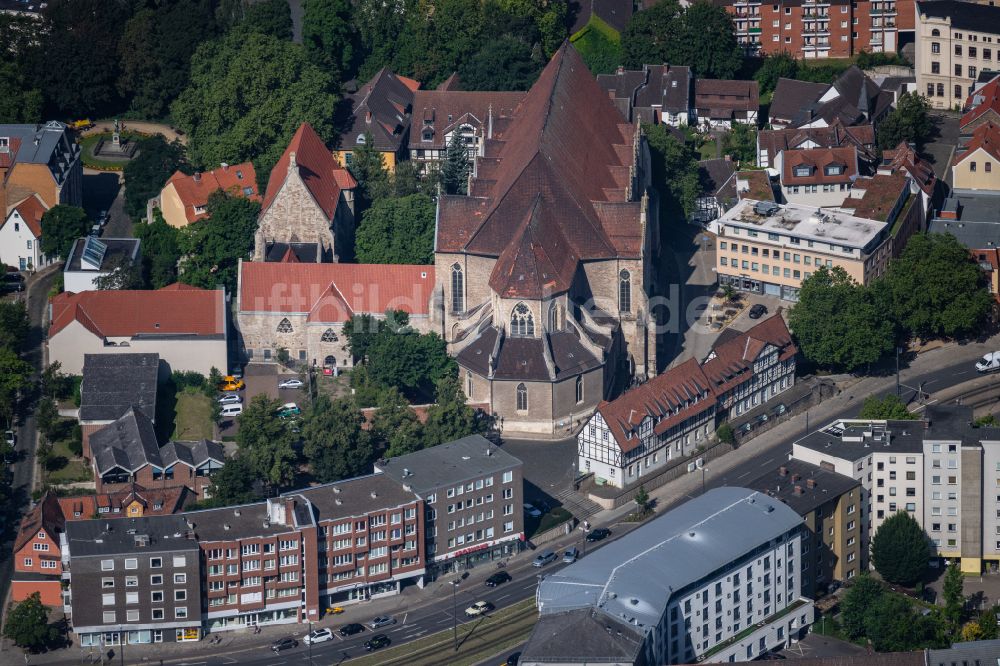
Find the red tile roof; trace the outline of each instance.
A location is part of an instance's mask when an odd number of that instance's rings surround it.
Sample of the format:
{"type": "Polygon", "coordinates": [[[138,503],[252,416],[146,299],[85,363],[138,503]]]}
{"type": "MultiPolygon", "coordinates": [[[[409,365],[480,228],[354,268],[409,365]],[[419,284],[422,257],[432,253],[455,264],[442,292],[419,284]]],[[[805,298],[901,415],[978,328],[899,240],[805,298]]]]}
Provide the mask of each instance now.
{"type": "Polygon", "coordinates": [[[50,338],[74,321],[78,321],[98,337],[130,337],[142,334],[160,335],[179,334],[203,336],[223,335],[226,329],[224,292],[220,290],[207,290],[190,287],[183,288],[171,286],[155,291],[133,290],[109,290],[61,293],[51,299],[52,319],[49,331],[50,338]]]}
{"type": "Polygon", "coordinates": [[[1000,120],[1000,76],[999,76],[968,97],[965,103],[967,110],[960,119],[960,128],[964,128],[971,123],[992,111],[995,116],[1000,120]]]}
{"type": "Polygon", "coordinates": [[[936,182],[936,177],[933,167],[917,155],[915,149],[903,140],[895,149],[883,151],[883,162],[879,169],[880,173],[884,171],[894,173],[901,170],[910,176],[920,189],[929,196],[933,194],[936,182]]]}
{"type": "Polygon", "coordinates": [[[409,149],[446,149],[445,135],[452,131],[455,126],[467,123],[478,129],[486,126],[491,108],[494,119],[502,117],[510,117],[527,93],[520,92],[465,91],[443,90],[419,90],[414,93],[413,104],[413,115],[416,120],[409,137],[409,149]],[[424,135],[428,132],[432,133],[430,140],[425,140],[424,135]]]}
{"type": "MultiPolygon", "coordinates": [[[[41,228],[41,218],[47,210],[46,206],[35,193],[11,207],[11,211],[16,210],[21,218],[25,221],[29,229],[36,239],[41,237],[42,233],[41,228]]],[[[6,220],[0,220],[0,227],[7,222],[6,220]]],[[[9,213],[6,218],[9,219],[9,213]]]]}
{"type": "Polygon", "coordinates": [[[553,268],[554,274],[562,275],[563,255],[568,253],[580,260],[640,256],[643,241],[640,202],[626,199],[636,126],[625,125],[610,99],[603,94],[575,49],[567,43],[557,52],[504,128],[486,142],[485,155],[477,160],[477,175],[470,190],[475,196],[442,196],[439,202],[437,252],[464,252],[497,258],[509,251],[504,261],[498,261],[490,283],[511,287],[510,296],[535,297],[540,284],[536,279],[517,290],[503,274],[518,264],[525,266],[529,253],[553,268]]]}
{"type": "Polygon", "coordinates": [[[235,165],[223,165],[214,170],[192,175],[187,175],[179,171],[175,172],[167,181],[166,186],[173,185],[183,206],[188,223],[208,217],[208,211],[196,212],[196,207],[206,207],[210,195],[217,191],[221,190],[256,201],[260,201],[256,181],[256,174],[252,162],[247,162],[235,165]]]}
{"type": "Polygon", "coordinates": [[[711,111],[712,117],[731,116],[733,111],[750,111],[757,112],[759,108],[759,89],[756,81],[738,80],[723,80],[697,79],[695,85],[695,107],[699,109],[701,115],[706,108],[711,111]]]}
{"type": "Polygon", "coordinates": [[[21,522],[12,552],[16,553],[36,536],[39,530],[44,529],[48,537],[58,542],[54,536],[63,530],[65,521],[55,494],[46,493],[42,500],[26,513],[21,522]]]}
{"type": "Polygon", "coordinates": [[[240,271],[239,312],[288,313],[308,313],[309,321],[324,322],[344,322],[354,313],[382,314],[387,310],[402,310],[414,315],[428,315],[435,282],[435,268],[428,265],[376,265],[333,263],[299,263],[243,262],[240,271]]]}
{"type": "Polygon", "coordinates": [[[961,162],[978,150],[982,149],[994,158],[1000,160],[1000,126],[988,121],[974,130],[970,138],[958,148],[963,152],[956,152],[953,165],[961,162]]]}
{"type": "Polygon", "coordinates": [[[875,134],[872,125],[863,125],[844,127],[837,121],[833,126],[771,130],[763,130],[758,133],[758,141],[761,150],[767,152],[770,164],[774,164],[775,158],[781,151],[802,148],[811,143],[820,148],[834,148],[853,144],[867,159],[874,159],[872,148],[875,143],[875,134]]]}
{"type": "Polygon", "coordinates": [[[296,132],[288,146],[275,166],[271,171],[261,210],[262,216],[271,205],[285,182],[293,156],[296,167],[307,188],[331,222],[336,212],[342,190],[356,188],[356,182],[346,169],[339,165],[316,132],[308,123],[303,123],[296,132]]]}
{"type": "Polygon", "coordinates": [[[834,148],[821,148],[794,150],[785,151],[782,162],[781,182],[783,186],[847,183],[858,175],[858,164],[857,149],[853,146],[834,148]],[[842,166],[842,172],[837,175],[827,175],[824,170],[830,166],[842,166]],[[810,176],[795,176],[795,169],[804,166],[810,168],[810,176]]]}
{"type": "Polygon", "coordinates": [[[798,352],[783,318],[776,314],[757,324],[744,333],[730,338],[713,348],[712,352],[701,367],[719,393],[726,391],[745,380],[747,373],[752,372],[754,361],[762,350],[769,344],[778,348],[781,361],[790,358],[798,352]]]}

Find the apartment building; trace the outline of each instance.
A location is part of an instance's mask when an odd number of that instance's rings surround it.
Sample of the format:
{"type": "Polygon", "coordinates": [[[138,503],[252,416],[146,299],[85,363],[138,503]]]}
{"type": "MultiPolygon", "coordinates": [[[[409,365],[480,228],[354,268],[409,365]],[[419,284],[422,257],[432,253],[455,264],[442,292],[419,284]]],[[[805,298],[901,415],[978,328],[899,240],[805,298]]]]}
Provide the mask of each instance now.
{"type": "Polygon", "coordinates": [[[837,0],[806,0],[802,2],[762,2],[758,0],[726,0],[723,4],[734,20],[737,39],[748,55],[790,53],[798,59],[847,58],[864,51],[871,52],[895,52],[899,45],[898,32],[913,29],[913,0],[864,0],[854,3],[837,0]]]}
{"type": "Polygon", "coordinates": [[[855,148],[859,161],[865,165],[875,162],[877,153],[874,128],[870,125],[844,126],[837,124],[827,127],[817,127],[764,130],[759,131],[757,137],[757,165],[761,167],[771,167],[781,174],[784,156],[798,150],[819,149],[830,149],[848,147],[855,148]]]}
{"type": "Polygon", "coordinates": [[[622,488],[637,483],[706,444],[722,421],[733,419],[773,398],[794,385],[796,348],[781,316],[774,315],[743,333],[731,335],[717,342],[702,364],[693,358],[664,372],[612,401],[600,403],[595,413],[578,434],[578,470],[582,473],[593,473],[598,482],[622,488]]]}
{"type": "Polygon", "coordinates": [[[1000,125],[990,121],[979,125],[972,131],[971,136],[960,138],[952,163],[952,184],[955,189],[973,190],[1000,191],[1000,125]]]}
{"type": "Polygon", "coordinates": [[[896,217],[910,209],[904,209],[910,192],[902,180],[899,191],[887,193],[893,203],[887,208],[874,204],[877,186],[880,201],[884,191],[880,188],[891,183],[881,181],[872,189],[871,210],[884,211],[884,219],[872,219],[849,213],[791,203],[780,205],[744,199],[709,226],[718,238],[717,269],[720,285],[730,285],[739,290],[778,296],[785,300],[797,301],[801,282],[821,267],[842,267],[857,283],[866,284],[883,274],[893,250],[891,230],[896,217]]]}
{"type": "Polygon", "coordinates": [[[542,579],[536,597],[540,616],[518,662],[530,666],[557,663],[567,665],[608,663],[632,665],[748,661],[786,645],[804,634],[813,620],[813,603],[802,595],[802,517],[780,501],[746,488],[725,487],[709,490],[569,566],[542,579]]]}
{"type": "Polygon", "coordinates": [[[818,207],[838,205],[844,198],[859,174],[859,162],[857,149],[853,145],[834,148],[816,148],[783,151],[779,176],[782,195],[787,202],[818,207]]]}
{"type": "Polygon", "coordinates": [[[804,527],[802,542],[802,595],[810,598],[827,589],[832,582],[848,580],[867,570],[868,564],[867,549],[863,547],[866,528],[856,520],[863,501],[861,484],[857,480],[813,464],[792,459],[747,483],[747,487],[782,502],[802,516],[804,527]]]}
{"type": "Polygon", "coordinates": [[[946,109],[961,109],[982,70],[1000,70],[1000,6],[955,0],[916,1],[915,64],[918,92],[925,95],[933,108],[946,109]]]}
{"type": "Polygon", "coordinates": [[[473,435],[410,454],[376,462],[375,469],[421,498],[426,504],[425,528],[426,550],[430,576],[467,569],[479,563],[507,558],[519,551],[524,532],[522,462],[480,435],[473,435]]]}

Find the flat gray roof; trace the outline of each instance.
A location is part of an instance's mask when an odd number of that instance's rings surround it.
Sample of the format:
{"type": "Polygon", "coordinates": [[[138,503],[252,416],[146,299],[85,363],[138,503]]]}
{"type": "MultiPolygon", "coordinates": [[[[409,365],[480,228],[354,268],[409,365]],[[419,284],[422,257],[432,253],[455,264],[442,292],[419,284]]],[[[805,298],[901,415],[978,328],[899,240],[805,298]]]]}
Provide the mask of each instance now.
{"type": "Polygon", "coordinates": [[[273,536],[297,531],[295,524],[302,525],[315,524],[308,503],[299,497],[295,507],[294,521],[292,515],[286,518],[287,524],[270,520],[269,506],[267,500],[250,504],[188,512],[179,515],[191,524],[191,528],[200,542],[222,541],[243,538],[273,536]]]}
{"type": "Polygon", "coordinates": [[[958,220],[936,217],[928,221],[928,232],[952,234],[962,245],[970,249],[984,249],[1000,247],[1000,217],[996,214],[1000,207],[1000,191],[977,191],[957,189],[944,202],[941,210],[957,212],[958,220]]]}
{"type": "Polygon", "coordinates": [[[919,453],[923,451],[923,422],[919,420],[878,421],[874,420],[844,419],[832,423],[797,440],[793,443],[841,459],[854,461],[866,458],[876,451],[887,451],[899,453],[919,453]]]}
{"type": "Polygon", "coordinates": [[[480,435],[473,435],[416,452],[376,463],[376,471],[381,471],[398,482],[407,484],[418,493],[423,494],[473,478],[504,471],[522,465],[521,461],[480,435]]]}
{"type": "Polygon", "coordinates": [[[360,516],[379,508],[389,508],[406,504],[420,499],[415,493],[405,491],[399,483],[389,476],[378,474],[375,474],[317,486],[285,494],[304,497],[309,500],[315,511],[317,521],[333,520],[345,517],[360,516]]]}
{"type": "Polygon", "coordinates": [[[864,249],[888,227],[885,222],[858,217],[846,213],[797,204],[778,204],[778,212],[767,217],[756,213],[753,208],[758,202],[751,199],[743,199],[720,218],[718,224],[767,233],[776,233],[788,236],[864,249]]]}
{"type": "Polygon", "coordinates": [[[198,551],[198,541],[188,537],[188,527],[183,517],[178,515],[131,518],[100,519],[77,521],[67,521],[65,528],[71,557],[106,556],[147,552],[180,551],[198,551]],[[137,537],[147,537],[148,545],[140,546],[137,537]]]}
{"type": "Polygon", "coordinates": [[[834,500],[856,487],[860,487],[860,482],[852,478],[803,461],[792,459],[777,465],[771,470],[747,483],[747,487],[761,492],[784,503],[803,517],[830,501],[834,500]],[[810,479],[814,485],[809,486],[810,479]]]}
{"type": "Polygon", "coordinates": [[[759,546],[802,525],[802,517],[780,501],[746,488],[724,487],[713,489],[683,504],[571,565],[543,579],[536,593],[541,616],[584,608],[592,608],[643,633],[658,623],[672,595],[738,560],[759,546]]]}

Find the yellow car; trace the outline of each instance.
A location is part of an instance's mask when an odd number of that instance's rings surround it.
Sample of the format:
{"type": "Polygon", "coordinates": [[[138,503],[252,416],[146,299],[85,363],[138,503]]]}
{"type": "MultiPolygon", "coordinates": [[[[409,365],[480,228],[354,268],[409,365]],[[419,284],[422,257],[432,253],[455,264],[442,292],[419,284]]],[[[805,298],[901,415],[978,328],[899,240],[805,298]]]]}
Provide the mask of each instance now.
{"type": "Polygon", "coordinates": [[[245,383],[242,379],[238,379],[232,376],[224,376],[222,379],[218,387],[222,391],[239,391],[245,389],[245,383]]]}
{"type": "Polygon", "coordinates": [[[327,608],[326,611],[329,614],[340,614],[344,612],[344,609],[341,607],[335,607],[331,608],[327,608]]]}

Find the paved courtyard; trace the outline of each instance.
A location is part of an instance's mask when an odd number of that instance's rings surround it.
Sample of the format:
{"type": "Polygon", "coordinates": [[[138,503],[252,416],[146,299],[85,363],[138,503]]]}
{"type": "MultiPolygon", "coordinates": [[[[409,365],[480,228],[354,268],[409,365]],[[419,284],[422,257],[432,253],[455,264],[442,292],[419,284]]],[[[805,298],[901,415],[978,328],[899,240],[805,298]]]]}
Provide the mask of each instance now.
{"type": "Polygon", "coordinates": [[[939,179],[943,179],[950,187],[951,177],[949,165],[958,141],[959,131],[959,116],[955,113],[940,111],[931,112],[938,135],[923,147],[925,156],[934,167],[935,173],[939,179]]]}

